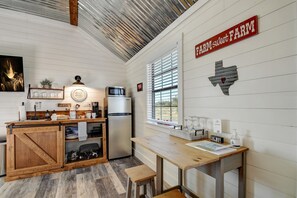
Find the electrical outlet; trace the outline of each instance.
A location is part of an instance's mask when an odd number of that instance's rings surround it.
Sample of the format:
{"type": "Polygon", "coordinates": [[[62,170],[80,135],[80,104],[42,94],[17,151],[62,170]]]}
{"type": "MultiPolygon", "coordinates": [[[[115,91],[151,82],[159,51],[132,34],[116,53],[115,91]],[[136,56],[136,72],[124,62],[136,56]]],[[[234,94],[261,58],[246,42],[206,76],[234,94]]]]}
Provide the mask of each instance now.
{"type": "Polygon", "coordinates": [[[36,108],[37,109],[41,109],[41,104],[43,103],[39,102],[35,102],[36,108]]]}

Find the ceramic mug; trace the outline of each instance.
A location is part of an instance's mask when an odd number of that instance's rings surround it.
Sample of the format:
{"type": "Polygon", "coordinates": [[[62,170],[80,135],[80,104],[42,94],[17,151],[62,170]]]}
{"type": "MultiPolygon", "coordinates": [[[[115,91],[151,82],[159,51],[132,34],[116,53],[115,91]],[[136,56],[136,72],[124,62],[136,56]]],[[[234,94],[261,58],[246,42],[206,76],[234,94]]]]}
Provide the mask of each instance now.
{"type": "Polygon", "coordinates": [[[89,113],[86,113],[86,118],[90,119],[91,117],[91,113],[87,112],[89,113]]]}
{"type": "Polygon", "coordinates": [[[71,110],[70,113],[70,119],[76,119],[76,111],[75,110],[71,110]]]}
{"type": "Polygon", "coordinates": [[[96,113],[92,113],[92,118],[96,118],[96,113]]]}
{"type": "Polygon", "coordinates": [[[40,96],[38,92],[36,91],[34,92],[33,93],[33,98],[39,98],[40,96]]]}

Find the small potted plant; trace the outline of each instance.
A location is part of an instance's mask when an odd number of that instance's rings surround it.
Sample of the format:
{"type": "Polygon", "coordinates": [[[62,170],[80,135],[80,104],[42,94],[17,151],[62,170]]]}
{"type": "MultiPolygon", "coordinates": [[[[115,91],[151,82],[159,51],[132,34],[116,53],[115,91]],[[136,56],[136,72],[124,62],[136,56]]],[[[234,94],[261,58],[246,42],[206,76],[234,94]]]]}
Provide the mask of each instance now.
{"type": "Polygon", "coordinates": [[[46,79],[43,80],[39,83],[41,84],[43,88],[51,88],[52,86],[52,81],[51,81],[46,78],[46,79]]]}

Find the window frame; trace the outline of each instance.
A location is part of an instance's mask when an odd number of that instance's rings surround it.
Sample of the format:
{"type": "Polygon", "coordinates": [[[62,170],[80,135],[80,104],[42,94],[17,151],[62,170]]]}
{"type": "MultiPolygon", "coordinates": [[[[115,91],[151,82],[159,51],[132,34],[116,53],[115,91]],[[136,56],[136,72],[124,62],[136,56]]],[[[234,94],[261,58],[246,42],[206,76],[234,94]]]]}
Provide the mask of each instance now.
{"type": "Polygon", "coordinates": [[[147,65],[147,84],[148,82],[147,89],[148,93],[147,94],[147,122],[153,124],[159,124],[171,126],[179,124],[183,124],[183,64],[182,66],[183,61],[182,57],[183,51],[182,45],[183,37],[182,35],[179,40],[174,44],[176,45],[171,45],[171,49],[170,47],[165,54],[164,52],[161,57],[160,55],[159,57],[150,62],[152,63],[147,65]],[[178,90],[178,121],[176,122],[172,122],[160,120],[153,119],[153,103],[154,105],[153,96],[153,91],[152,72],[153,72],[152,68],[152,64],[173,52],[176,48],[178,56],[177,54],[178,59],[177,70],[178,82],[177,86],[178,90]]]}

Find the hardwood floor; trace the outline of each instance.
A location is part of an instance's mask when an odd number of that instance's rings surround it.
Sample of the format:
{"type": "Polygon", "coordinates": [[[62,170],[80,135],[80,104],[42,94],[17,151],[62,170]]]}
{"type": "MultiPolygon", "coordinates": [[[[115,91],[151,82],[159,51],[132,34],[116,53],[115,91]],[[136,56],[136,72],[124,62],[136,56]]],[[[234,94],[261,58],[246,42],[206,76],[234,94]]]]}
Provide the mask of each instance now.
{"type": "Polygon", "coordinates": [[[130,157],[116,160],[112,160],[104,164],[100,164],[90,167],[71,170],[58,173],[35,177],[9,182],[3,183],[3,178],[0,178],[0,198],[73,198],[95,198],[99,197],[106,198],[125,198],[126,190],[127,177],[123,169],[143,164],[135,157],[130,157]]]}
{"type": "Polygon", "coordinates": [[[0,189],[4,184],[4,177],[0,177],[0,189]]]}

